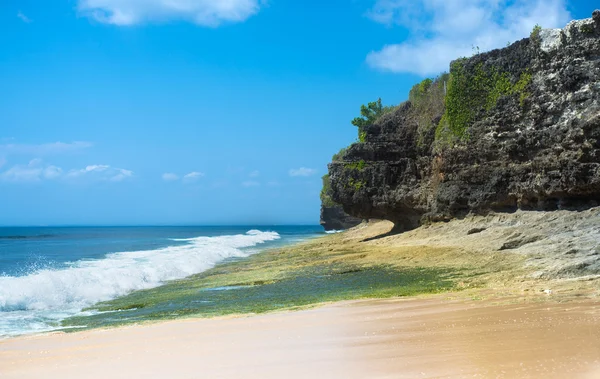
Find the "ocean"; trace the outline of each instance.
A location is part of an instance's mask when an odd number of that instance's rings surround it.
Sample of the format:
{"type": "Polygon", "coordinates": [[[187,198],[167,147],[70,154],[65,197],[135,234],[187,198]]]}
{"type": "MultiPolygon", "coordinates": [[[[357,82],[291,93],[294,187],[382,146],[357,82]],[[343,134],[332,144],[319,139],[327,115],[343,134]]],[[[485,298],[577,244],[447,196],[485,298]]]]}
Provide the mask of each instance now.
{"type": "Polygon", "coordinates": [[[325,234],[320,226],[268,226],[187,227],[0,227],[0,338],[61,329],[61,321],[69,317],[89,314],[83,309],[99,302],[114,299],[137,290],[157,287],[168,281],[182,278],[205,271],[221,262],[232,259],[241,259],[265,249],[295,243],[325,234]]]}

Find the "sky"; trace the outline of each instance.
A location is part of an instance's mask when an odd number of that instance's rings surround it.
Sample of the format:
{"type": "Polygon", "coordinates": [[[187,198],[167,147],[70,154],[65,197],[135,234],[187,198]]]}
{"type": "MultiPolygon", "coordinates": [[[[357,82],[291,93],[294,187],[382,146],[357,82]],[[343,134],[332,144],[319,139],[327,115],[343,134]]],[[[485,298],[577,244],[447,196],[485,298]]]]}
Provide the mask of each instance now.
{"type": "Polygon", "coordinates": [[[426,77],[433,77],[446,70],[451,59],[503,46],[528,35],[536,23],[546,28],[563,27],[569,20],[589,17],[595,8],[592,1],[541,0],[304,0],[1,0],[0,11],[0,225],[137,225],[318,224],[321,181],[333,153],[357,140],[357,130],[349,121],[358,115],[361,104],[381,98],[386,105],[404,102],[411,86],[426,77]]]}

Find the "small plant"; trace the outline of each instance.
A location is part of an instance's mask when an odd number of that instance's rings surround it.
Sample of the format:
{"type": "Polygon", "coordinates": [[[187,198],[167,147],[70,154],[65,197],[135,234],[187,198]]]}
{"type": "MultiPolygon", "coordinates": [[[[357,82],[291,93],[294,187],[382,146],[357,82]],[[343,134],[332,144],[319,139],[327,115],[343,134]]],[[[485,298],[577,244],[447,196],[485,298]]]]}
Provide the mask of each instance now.
{"type": "Polygon", "coordinates": [[[538,43],[540,42],[540,34],[542,30],[542,27],[538,24],[536,24],[533,29],[530,35],[530,39],[535,42],[538,43]]]}
{"type": "Polygon", "coordinates": [[[348,186],[352,188],[356,191],[358,191],[367,184],[360,180],[355,180],[354,178],[350,178],[348,182],[348,186]]]}
{"type": "Polygon", "coordinates": [[[373,102],[369,102],[366,106],[362,104],[360,112],[361,116],[355,118],[350,122],[354,125],[358,127],[359,137],[359,142],[365,142],[366,138],[366,133],[364,129],[368,126],[372,124],[385,114],[391,112],[397,108],[394,106],[383,106],[382,102],[380,97],[377,101],[373,102]]]}
{"type": "Polygon", "coordinates": [[[366,162],[363,160],[361,160],[357,162],[349,163],[345,164],[345,168],[353,170],[357,170],[362,171],[366,166],[366,162]]]}
{"type": "Polygon", "coordinates": [[[409,100],[414,106],[420,103],[426,95],[430,88],[433,83],[432,79],[427,78],[421,82],[412,87],[409,93],[409,100]]]}

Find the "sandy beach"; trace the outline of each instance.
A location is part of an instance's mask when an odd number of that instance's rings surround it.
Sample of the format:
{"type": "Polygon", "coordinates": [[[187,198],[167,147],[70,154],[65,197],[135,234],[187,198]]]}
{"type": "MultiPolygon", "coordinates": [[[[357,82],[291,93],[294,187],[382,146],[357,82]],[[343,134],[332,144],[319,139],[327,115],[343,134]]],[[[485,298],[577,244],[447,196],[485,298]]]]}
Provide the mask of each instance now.
{"type": "Polygon", "coordinates": [[[17,338],[0,342],[0,377],[5,378],[257,378],[491,378],[600,378],[600,302],[593,301],[558,303],[552,301],[496,305],[492,301],[450,300],[440,295],[425,299],[397,299],[342,302],[304,311],[276,313],[254,317],[184,320],[68,334],[60,333],[17,338]]]}

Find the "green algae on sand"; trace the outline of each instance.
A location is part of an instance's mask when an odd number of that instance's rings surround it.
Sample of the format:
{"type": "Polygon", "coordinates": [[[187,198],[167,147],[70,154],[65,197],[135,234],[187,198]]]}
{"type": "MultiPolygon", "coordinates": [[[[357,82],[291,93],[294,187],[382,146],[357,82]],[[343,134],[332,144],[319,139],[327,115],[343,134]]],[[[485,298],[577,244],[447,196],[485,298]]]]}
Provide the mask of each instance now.
{"type": "Polygon", "coordinates": [[[345,242],[343,237],[333,235],[297,245],[263,252],[248,258],[226,262],[202,273],[152,289],[137,291],[126,296],[98,304],[88,309],[93,315],[71,317],[63,322],[63,326],[91,328],[115,326],[139,322],[187,317],[209,317],[239,314],[249,314],[304,307],[326,302],[368,298],[382,298],[446,292],[456,288],[455,284],[466,275],[459,267],[426,267],[418,265],[399,265],[394,256],[389,259],[370,259],[367,248],[355,242],[345,242]]]}

